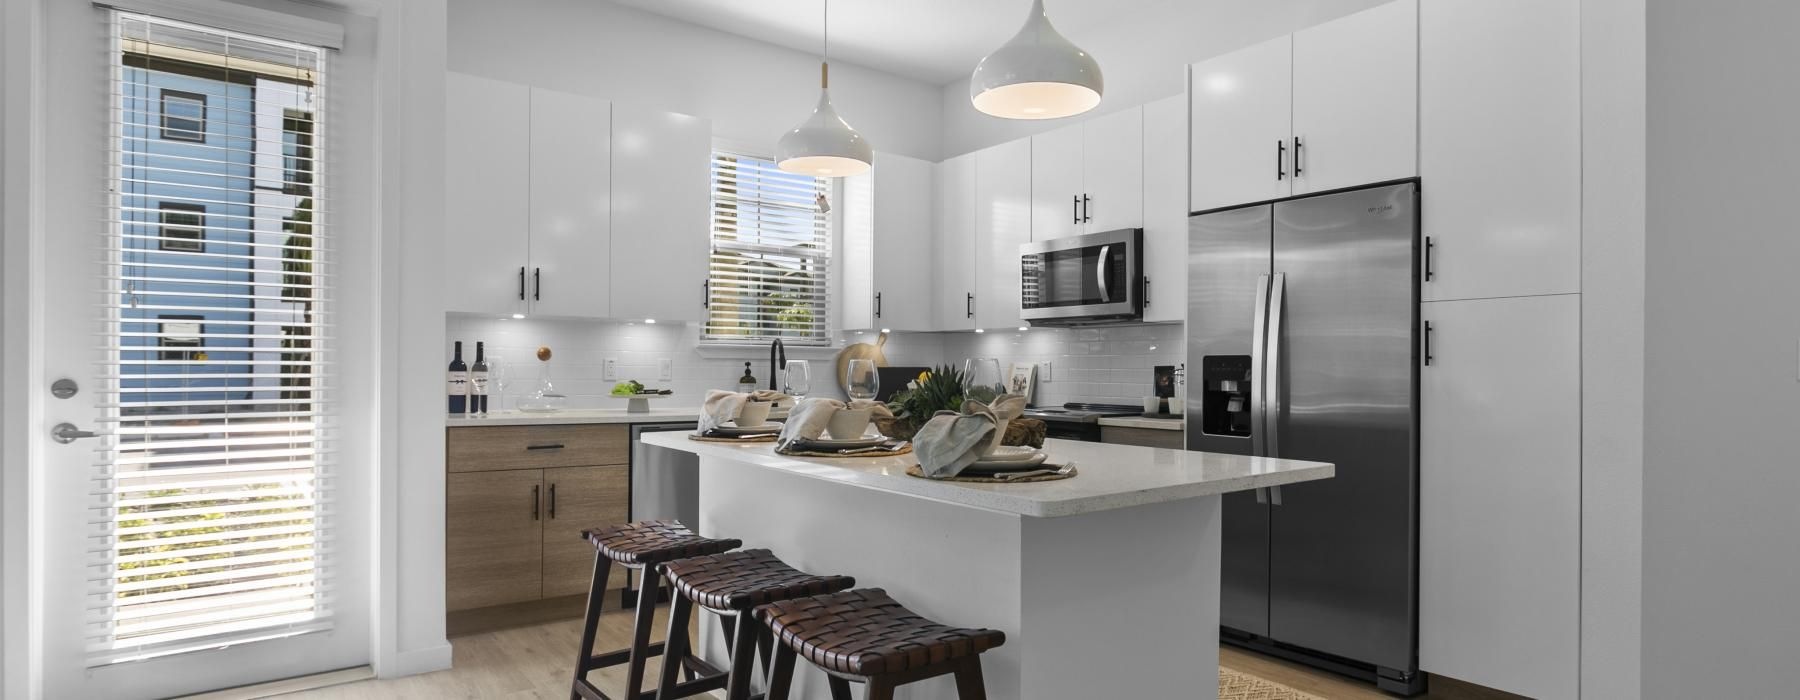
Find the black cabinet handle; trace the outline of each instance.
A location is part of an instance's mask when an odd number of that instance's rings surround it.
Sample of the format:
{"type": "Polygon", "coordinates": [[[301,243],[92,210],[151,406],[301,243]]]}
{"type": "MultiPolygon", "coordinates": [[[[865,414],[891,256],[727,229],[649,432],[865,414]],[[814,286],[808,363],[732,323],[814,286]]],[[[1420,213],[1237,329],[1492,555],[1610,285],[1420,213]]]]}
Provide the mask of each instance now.
{"type": "Polygon", "coordinates": [[[973,294],[970,292],[967,296],[967,308],[966,310],[968,318],[973,318],[973,294]]]}
{"type": "Polygon", "coordinates": [[[1435,245],[1431,237],[1426,236],[1425,243],[1424,280],[1428,282],[1433,280],[1434,276],[1433,261],[1433,254],[1435,245]]]}
{"type": "Polygon", "coordinates": [[[540,501],[540,485],[533,485],[531,494],[532,506],[532,519],[535,521],[540,519],[539,505],[540,501]]]}
{"type": "Polygon", "coordinates": [[[1150,278],[1147,276],[1143,278],[1142,287],[1143,306],[1147,308],[1150,304],[1150,278]]]}
{"type": "Polygon", "coordinates": [[[1080,223],[1081,219],[1080,210],[1080,197],[1077,195],[1072,195],[1072,223],[1080,223]]]}
{"type": "Polygon", "coordinates": [[[875,295],[875,317],[879,319],[882,315],[882,294],[878,291],[875,295]]]}
{"type": "Polygon", "coordinates": [[[533,300],[541,300],[541,268],[534,268],[533,275],[533,285],[534,283],[533,296],[533,300]]]}
{"type": "Polygon", "coordinates": [[[710,308],[710,279],[702,281],[702,304],[703,308],[710,308]]]}
{"type": "Polygon", "coordinates": [[[519,285],[518,297],[522,302],[526,297],[526,268],[522,265],[519,269],[519,285]]]}
{"type": "Polygon", "coordinates": [[[1278,140],[1277,165],[1277,177],[1278,181],[1283,180],[1286,175],[1285,169],[1286,147],[1285,140],[1278,140]]]}
{"type": "Polygon", "coordinates": [[[1431,349],[1431,340],[1434,329],[1433,324],[1429,321],[1424,322],[1423,355],[1423,364],[1429,367],[1432,363],[1434,358],[1431,349]]]}
{"type": "Polygon", "coordinates": [[[1082,204],[1082,221],[1085,222],[1091,221],[1091,199],[1089,196],[1084,194],[1081,198],[1082,204]]]}
{"type": "Polygon", "coordinates": [[[528,450],[550,450],[563,449],[566,445],[558,443],[559,444],[550,444],[530,445],[525,448],[528,450]]]}
{"type": "Polygon", "coordinates": [[[1296,136],[1293,138],[1294,152],[1294,164],[1293,173],[1296,178],[1300,177],[1303,173],[1302,164],[1302,154],[1303,144],[1300,137],[1296,136]]]}
{"type": "Polygon", "coordinates": [[[557,488],[555,482],[549,485],[548,496],[548,513],[549,519],[556,519],[556,494],[557,488]]]}

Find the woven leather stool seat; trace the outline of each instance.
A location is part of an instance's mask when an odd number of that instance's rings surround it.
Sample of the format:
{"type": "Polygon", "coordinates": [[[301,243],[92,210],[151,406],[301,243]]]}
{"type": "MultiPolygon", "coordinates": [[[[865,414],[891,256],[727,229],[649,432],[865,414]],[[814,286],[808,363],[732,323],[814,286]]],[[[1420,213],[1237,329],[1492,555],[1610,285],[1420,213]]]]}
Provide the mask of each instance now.
{"type": "Polygon", "coordinates": [[[616,562],[628,565],[650,565],[682,558],[715,554],[737,549],[743,542],[735,539],[712,539],[699,536],[677,521],[640,521],[606,528],[582,531],[582,536],[593,544],[601,554],[616,562]]]}
{"type": "Polygon", "coordinates": [[[703,606],[717,610],[746,611],[758,605],[800,597],[838,592],[851,588],[856,584],[852,577],[833,575],[815,575],[794,569],[765,549],[754,549],[687,558],[663,564],[660,569],[677,591],[703,606]]]}
{"type": "Polygon", "coordinates": [[[860,589],[763,605],[756,609],[757,618],[770,627],[776,639],[814,664],[828,670],[860,676],[899,673],[976,655],[1004,643],[1005,633],[996,630],[957,628],[932,622],[901,606],[881,589],[860,589]]]}

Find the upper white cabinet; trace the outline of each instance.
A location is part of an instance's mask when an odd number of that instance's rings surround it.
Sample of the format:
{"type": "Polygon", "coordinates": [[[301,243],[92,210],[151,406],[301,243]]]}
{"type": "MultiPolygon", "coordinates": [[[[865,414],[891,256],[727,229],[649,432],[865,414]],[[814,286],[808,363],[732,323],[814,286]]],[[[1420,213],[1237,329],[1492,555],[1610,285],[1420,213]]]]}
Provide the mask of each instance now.
{"type": "Polygon", "coordinates": [[[595,273],[608,268],[612,248],[611,223],[611,155],[610,136],[611,104],[605,100],[536,88],[530,88],[530,228],[528,291],[532,315],[580,317],[607,316],[613,296],[607,275],[595,273]]]}
{"type": "Polygon", "coordinates": [[[447,211],[444,246],[446,270],[445,301],[450,310],[502,315],[527,312],[530,198],[529,87],[454,73],[447,75],[446,94],[446,169],[447,211]]]}
{"type": "Polygon", "coordinates": [[[1189,91],[1191,103],[1190,209],[1201,211],[1418,175],[1418,0],[1399,0],[1191,66],[1189,91]]]}
{"type": "MultiPolygon", "coordinates": [[[[1399,0],[1293,34],[1293,136],[1291,150],[1294,194],[1305,194],[1418,175],[1418,0],[1399,0]]],[[[1510,56],[1511,51],[1487,57],[1510,56]]]]}
{"type": "Polygon", "coordinates": [[[1424,303],[1420,314],[1429,327],[1422,352],[1430,361],[1420,369],[1420,667],[1427,671],[1535,698],[1576,698],[1579,682],[1581,422],[1579,346],[1580,296],[1574,294],[1424,303]]]}
{"type": "Polygon", "coordinates": [[[1184,97],[1178,95],[1147,104],[1143,108],[1143,155],[1144,301],[1144,321],[1184,321],[1187,309],[1187,222],[1189,210],[1187,204],[1187,104],[1184,97]]]}
{"type": "Polygon", "coordinates": [[[900,331],[932,331],[940,302],[933,285],[934,208],[935,191],[933,163],[888,153],[877,153],[874,167],[866,174],[843,180],[844,230],[841,279],[840,328],[876,328],[900,331]]]}
{"type": "Polygon", "coordinates": [[[1420,12],[1420,171],[1426,191],[1421,209],[1427,238],[1423,295],[1430,300],[1573,293],[1580,289],[1580,104],[1579,7],[1559,0],[1429,0],[1420,12]]]}
{"type": "Polygon", "coordinates": [[[1199,211],[1285,197],[1292,193],[1290,142],[1292,135],[1292,36],[1282,37],[1190,66],[1190,147],[1189,210],[1199,211]]]}
{"type": "Polygon", "coordinates": [[[1030,140],[1022,139],[976,151],[975,184],[975,260],[973,288],[976,328],[1022,327],[1020,289],[1021,281],[1020,246],[1031,241],[1032,153],[1030,140]]]}
{"type": "Polygon", "coordinates": [[[612,199],[611,314],[614,318],[695,321],[703,320],[710,245],[711,121],[688,115],[615,105],[612,120],[612,199]]]}
{"type": "Polygon", "coordinates": [[[1143,125],[1141,108],[1133,107],[1031,137],[1032,240],[1045,240],[1080,234],[1143,227],[1143,125]]]}
{"type": "Polygon", "coordinates": [[[944,160],[936,165],[935,190],[933,264],[932,270],[936,304],[933,326],[937,330],[971,330],[977,327],[974,303],[976,278],[975,253],[976,208],[975,204],[976,154],[971,153],[944,160]]]}

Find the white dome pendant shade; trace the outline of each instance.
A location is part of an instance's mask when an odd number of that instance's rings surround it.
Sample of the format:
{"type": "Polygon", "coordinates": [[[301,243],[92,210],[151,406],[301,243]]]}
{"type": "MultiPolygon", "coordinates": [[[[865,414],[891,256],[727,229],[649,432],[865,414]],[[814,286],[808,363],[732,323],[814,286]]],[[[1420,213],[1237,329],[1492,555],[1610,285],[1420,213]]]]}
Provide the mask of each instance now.
{"type": "MultiPolygon", "coordinates": [[[[872,145],[836,113],[829,94],[829,63],[825,59],[821,64],[821,93],[812,115],[800,125],[784,134],[778,141],[775,154],[778,168],[783,171],[820,177],[845,177],[859,175],[870,169],[874,157],[872,145]]],[[[828,32],[829,0],[825,4],[825,28],[822,34],[822,57],[828,59],[828,32]]]]}
{"type": "Polygon", "coordinates": [[[982,60],[974,70],[970,85],[971,102],[978,111],[1001,118],[1030,120],[1068,117],[1091,110],[1100,103],[1105,85],[1098,62],[1055,30],[1044,11],[1042,0],[1034,0],[1026,24],[1012,39],[982,60]]]}

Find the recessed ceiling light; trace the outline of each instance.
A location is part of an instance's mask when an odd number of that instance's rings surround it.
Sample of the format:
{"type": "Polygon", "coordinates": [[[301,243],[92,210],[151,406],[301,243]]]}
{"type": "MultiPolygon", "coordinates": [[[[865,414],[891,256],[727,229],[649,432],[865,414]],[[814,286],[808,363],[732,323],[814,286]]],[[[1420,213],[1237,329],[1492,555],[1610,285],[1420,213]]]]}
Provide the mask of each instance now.
{"type": "Polygon", "coordinates": [[[515,313],[510,317],[513,319],[524,319],[525,315],[523,314],[515,313]]]}
{"type": "Polygon", "coordinates": [[[654,324],[658,321],[652,318],[648,318],[643,321],[647,324],[654,324]]]}

